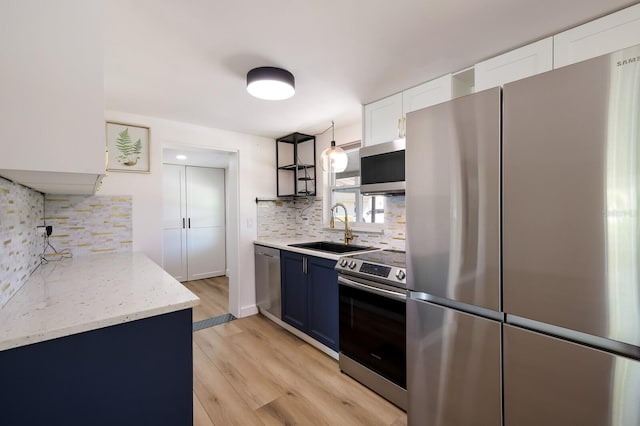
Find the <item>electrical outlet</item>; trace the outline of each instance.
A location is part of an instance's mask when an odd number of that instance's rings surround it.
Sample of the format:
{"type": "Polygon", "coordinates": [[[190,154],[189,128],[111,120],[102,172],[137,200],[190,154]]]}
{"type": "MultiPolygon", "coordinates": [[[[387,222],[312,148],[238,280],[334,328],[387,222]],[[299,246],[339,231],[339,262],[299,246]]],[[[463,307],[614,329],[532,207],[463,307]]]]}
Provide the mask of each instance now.
{"type": "Polygon", "coordinates": [[[38,226],[36,227],[37,233],[37,235],[40,236],[44,237],[46,234],[46,227],[44,226],[38,226]]]}

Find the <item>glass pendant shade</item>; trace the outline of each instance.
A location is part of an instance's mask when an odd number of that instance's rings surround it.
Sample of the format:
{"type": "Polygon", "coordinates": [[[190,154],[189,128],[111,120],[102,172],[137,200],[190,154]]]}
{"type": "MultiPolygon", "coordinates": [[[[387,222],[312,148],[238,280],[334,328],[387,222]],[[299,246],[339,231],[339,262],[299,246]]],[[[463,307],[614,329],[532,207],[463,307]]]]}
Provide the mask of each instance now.
{"type": "Polygon", "coordinates": [[[289,98],[295,94],[295,80],[293,74],[286,70],[273,67],[261,67],[250,70],[247,74],[247,91],[252,95],[258,98],[268,100],[281,100],[289,98]]]}
{"type": "Polygon", "coordinates": [[[346,169],[348,162],[348,157],[345,151],[341,148],[336,146],[334,141],[331,142],[331,147],[324,150],[321,154],[321,158],[322,166],[323,170],[332,173],[337,173],[342,172],[346,169]]]}

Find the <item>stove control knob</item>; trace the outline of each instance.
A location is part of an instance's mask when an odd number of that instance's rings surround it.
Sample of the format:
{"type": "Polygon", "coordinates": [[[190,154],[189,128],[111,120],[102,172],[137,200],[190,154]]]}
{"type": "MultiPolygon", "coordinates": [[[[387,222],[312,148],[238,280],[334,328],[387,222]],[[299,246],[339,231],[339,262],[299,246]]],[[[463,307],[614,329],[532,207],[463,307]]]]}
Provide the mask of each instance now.
{"type": "Polygon", "coordinates": [[[406,273],[402,270],[398,270],[395,275],[397,279],[401,280],[401,281],[405,279],[406,275],[406,273]]]}
{"type": "Polygon", "coordinates": [[[353,270],[356,266],[356,262],[353,260],[351,260],[348,265],[350,269],[352,269],[353,270]]]}
{"type": "Polygon", "coordinates": [[[345,267],[347,266],[348,262],[348,260],[343,258],[342,260],[341,258],[339,265],[340,263],[340,266],[344,268],[345,267]]]}

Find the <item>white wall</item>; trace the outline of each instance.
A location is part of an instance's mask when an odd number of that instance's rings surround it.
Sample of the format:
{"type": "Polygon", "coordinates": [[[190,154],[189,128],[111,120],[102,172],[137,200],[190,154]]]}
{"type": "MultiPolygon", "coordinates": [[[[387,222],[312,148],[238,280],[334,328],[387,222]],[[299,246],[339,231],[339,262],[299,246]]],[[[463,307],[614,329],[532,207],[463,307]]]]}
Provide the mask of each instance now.
{"type": "Polygon", "coordinates": [[[241,317],[256,313],[255,298],[253,242],[256,238],[256,197],[274,197],[276,193],[275,154],[275,141],[272,139],[156,118],[113,111],[106,111],[105,120],[148,126],[151,130],[151,173],[124,173],[112,172],[104,179],[103,184],[97,195],[131,195],[133,199],[133,250],[143,252],[158,264],[162,265],[163,242],[162,233],[162,145],[213,149],[235,153],[231,158],[228,170],[229,185],[228,246],[227,254],[230,286],[229,309],[234,316],[241,317]]]}

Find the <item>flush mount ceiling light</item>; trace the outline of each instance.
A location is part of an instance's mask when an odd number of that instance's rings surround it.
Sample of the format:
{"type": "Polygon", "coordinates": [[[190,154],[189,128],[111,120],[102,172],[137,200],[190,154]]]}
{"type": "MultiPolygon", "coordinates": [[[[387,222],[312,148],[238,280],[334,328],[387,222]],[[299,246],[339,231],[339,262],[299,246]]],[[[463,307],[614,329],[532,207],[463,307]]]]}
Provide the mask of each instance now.
{"type": "Polygon", "coordinates": [[[348,157],[345,151],[341,148],[336,146],[334,130],[335,126],[332,120],[332,136],[331,147],[324,150],[321,154],[322,167],[324,171],[327,171],[331,173],[337,173],[342,172],[346,169],[348,162],[348,157]]]}
{"type": "Polygon", "coordinates": [[[295,80],[293,74],[286,70],[280,68],[270,67],[261,67],[250,70],[247,74],[247,91],[252,95],[258,98],[268,100],[282,100],[291,97],[295,92],[295,80]]]}
{"type": "Polygon", "coordinates": [[[187,158],[187,156],[182,154],[178,154],[177,156],[176,154],[176,159],[181,160],[186,160],[187,158]]]}

